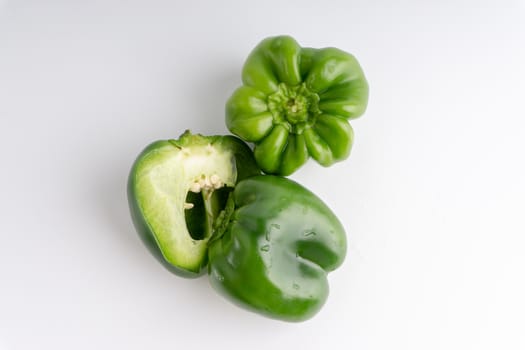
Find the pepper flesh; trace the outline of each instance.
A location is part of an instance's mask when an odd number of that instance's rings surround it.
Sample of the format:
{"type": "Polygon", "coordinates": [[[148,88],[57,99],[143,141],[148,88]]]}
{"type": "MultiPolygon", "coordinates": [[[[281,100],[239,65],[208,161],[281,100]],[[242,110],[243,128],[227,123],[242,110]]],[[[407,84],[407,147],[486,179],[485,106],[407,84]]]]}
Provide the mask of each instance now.
{"type": "Polygon", "coordinates": [[[209,279],[211,284],[219,293],[240,306],[272,318],[288,321],[304,321],[318,312],[327,299],[328,291],[327,273],[334,270],[343,262],[346,252],[346,237],[344,229],[334,213],[315,195],[300,185],[286,178],[268,175],[261,175],[248,178],[238,183],[231,195],[232,209],[227,219],[220,237],[210,242],[209,253],[209,279]]]}
{"type": "Polygon", "coordinates": [[[303,165],[310,156],[323,166],[328,166],[349,156],[353,141],[353,131],[347,120],[356,118],[363,114],[366,108],[368,99],[368,85],[361,68],[355,57],[350,54],[335,48],[301,48],[295,40],[288,36],[278,36],[265,39],[251,52],[244,65],[242,73],[243,85],[235,91],[226,104],[226,124],[230,131],[246,141],[255,143],[255,159],[263,171],[270,174],[289,175],[303,165]]]}
{"type": "Polygon", "coordinates": [[[197,134],[192,134],[188,131],[177,140],[159,141],[150,144],[137,158],[130,173],[128,183],[128,199],[132,218],[138,234],[154,256],[169,270],[178,275],[186,277],[196,277],[204,273],[207,262],[207,242],[211,238],[214,222],[224,207],[228,193],[239,180],[260,173],[249,147],[234,136],[204,136],[197,134]]]}

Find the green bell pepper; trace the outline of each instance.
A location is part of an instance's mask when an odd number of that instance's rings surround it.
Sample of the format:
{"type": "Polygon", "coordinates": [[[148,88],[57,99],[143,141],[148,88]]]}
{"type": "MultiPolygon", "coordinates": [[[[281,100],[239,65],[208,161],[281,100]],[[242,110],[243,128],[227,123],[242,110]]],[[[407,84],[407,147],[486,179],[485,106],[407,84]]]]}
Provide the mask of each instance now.
{"type": "Polygon", "coordinates": [[[328,295],[327,273],[335,269],[343,262],[346,252],[346,238],[344,229],[335,215],[319,198],[303,187],[289,179],[268,175],[259,175],[240,181],[230,196],[227,205],[216,226],[216,235],[209,243],[209,279],[212,286],[218,291],[236,304],[269,317],[289,321],[302,321],[311,317],[322,307],[328,295]]]}
{"type": "Polygon", "coordinates": [[[207,243],[212,235],[213,223],[225,206],[229,193],[237,182],[249,176],[260,174],[250,149],[245,143],[233,136],[203,136],[186,131],[178,140],[158,141],[151,144],[139,155],[130,172],[128,183],[128,198],[132,218],[137,231],[143,241],[155,257],[167,268],[176,274],[187,277],[195,277],[204,273],[207,262],[207,243]]]}
{"type": "Polygon", "coordinates": [[[278,36],[265,39],[251,52],[244,65],[242,73],[243,85],[235,91],[226,104],[226,124],[230,131],[246,141],[255,143],[254,153],[256,161],[263,171],[270,174],[289,175],[305,163],[310,156],[324,167],[347,158],[350,152],[353,140],[353,131],[348,121],[363,114],[366,108],[368,99],[368,85],[358,61],[350,54],[335,48],[301,48],[295,40],[288,36],[278,36]]]}

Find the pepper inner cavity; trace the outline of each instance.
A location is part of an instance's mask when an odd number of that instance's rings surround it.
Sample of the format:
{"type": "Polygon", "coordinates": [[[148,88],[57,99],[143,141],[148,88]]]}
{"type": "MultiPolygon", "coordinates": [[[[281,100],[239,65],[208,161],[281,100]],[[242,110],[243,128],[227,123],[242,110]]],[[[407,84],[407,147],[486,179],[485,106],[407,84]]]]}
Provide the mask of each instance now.
{"type": "Polygon", "coordinates": [[[193,240],[206,240],[210,238],[212,234],[213,224],[220,212],[225,207],[229,192],[233,189],[225,186],[220,177],[215,174],[210,176],[201,175],[191,184],[186,196],[184,206],[184,212],[187,229],[190,235],[193,240]]]}

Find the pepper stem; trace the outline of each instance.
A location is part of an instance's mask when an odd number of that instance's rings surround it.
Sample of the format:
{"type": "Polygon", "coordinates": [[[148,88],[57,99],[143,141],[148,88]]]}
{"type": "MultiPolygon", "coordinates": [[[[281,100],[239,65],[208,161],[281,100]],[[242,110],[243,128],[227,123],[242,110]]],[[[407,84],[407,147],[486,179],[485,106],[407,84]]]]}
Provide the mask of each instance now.
{"type": "Polygon", "coordinates": [[[213,225],[212,236],[208,241],[208,245],[221,238],[224,234],[230,222],[235,209],[235,205],[233,197],[233,192],[230,192],[227,199],[226,204],[223,210],[221,210],[216,219],[213,225]]]}
{"type": "Polygon", "coordinates": [[[214,212],[214,205],[216,208],[216,196],[212,196],[213,193],[213,189],[209,190],[203,189],[202,194],[206,218],[205,223],[206,221],[205,232],[205,239],[211,236],[213,232],[214,212]]]}

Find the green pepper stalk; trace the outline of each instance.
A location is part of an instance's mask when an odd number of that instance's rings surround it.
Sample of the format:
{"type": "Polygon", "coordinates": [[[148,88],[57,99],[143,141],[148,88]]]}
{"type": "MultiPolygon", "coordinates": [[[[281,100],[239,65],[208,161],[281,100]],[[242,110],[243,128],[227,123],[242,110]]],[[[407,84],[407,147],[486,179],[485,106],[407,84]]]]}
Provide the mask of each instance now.
{"type": "Polygon", "coordinates": [[[244,65],[242,73],[243,85],[235,91],[226,104],[226,124],[230,131],[244,140],[255,144],[254,153],[257,163],[266,174],[290,175],[304,164],[310,156],[323,166],[328,166],[349,156],[353,141],[353,131],[348,121],[362,115],[366,109],[368,98],[368,85],[358,61],[350,54],[335,48],[303,48],[290,36],[278,36],[265,39],[251,52],[244,65]]]}

